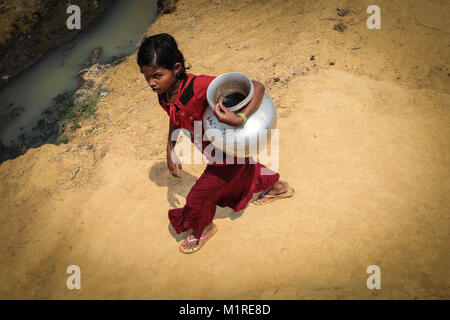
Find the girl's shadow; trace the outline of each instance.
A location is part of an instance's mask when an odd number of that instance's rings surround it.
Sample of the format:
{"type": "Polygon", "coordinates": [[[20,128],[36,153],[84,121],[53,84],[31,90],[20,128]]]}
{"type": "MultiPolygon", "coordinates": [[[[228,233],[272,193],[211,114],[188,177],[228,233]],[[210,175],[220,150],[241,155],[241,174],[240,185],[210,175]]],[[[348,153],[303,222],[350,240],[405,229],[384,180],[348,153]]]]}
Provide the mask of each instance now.
{"type": "MultiPolygon", "coordinates": [[[[169,203],[172,208],[184,207],[184,203],[180,203],[176,196],[177,195],[186,198],[192,186],[194,185],[198,178],[188,172],[183,170],[180,178],[173,177],[168,170],[166,162],[157,162],[149,170],[149,179],[157,184],[155,185],[162,187],[167,186],[167,198],[169,203]]],[[[246,208],[238,212],[234,212],[231,208],[224,208],[217,206],[214,219],[224,219],[228,218],[234,220],[241,217],[246,208]]],[[[169,231],[173,237],[178,242],[186,238],[191,231],[189,231],[177,234],[169,222],[168,227],[169,231]]]]}

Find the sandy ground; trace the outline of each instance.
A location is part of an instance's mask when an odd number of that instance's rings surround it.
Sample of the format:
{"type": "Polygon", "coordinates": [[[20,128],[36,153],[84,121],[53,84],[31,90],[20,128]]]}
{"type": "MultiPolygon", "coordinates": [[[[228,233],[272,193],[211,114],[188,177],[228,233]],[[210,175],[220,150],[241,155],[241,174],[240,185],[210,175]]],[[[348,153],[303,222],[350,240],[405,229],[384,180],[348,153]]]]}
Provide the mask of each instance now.
{"type": "Polygon", "coordinates": [[[171,177],[165,165],[165,144],[169,120],[138,71],[135,55],[105,73],[105,84],[112,92],[100,100],[98,119],[86,120],[68,145],[44,145],[0,166],[0,250],[0,298],[52,299],[450,299],[449,255],[450,175],[450,88],[449,84],[450,6],[449,1],[376,1],[381,9],[381,30],[368,30],[366,25],[368,1],[222,1],[218,6],[211,0],[180,1],[176,14],[164,15],[148,30],[148,34],[167,32],[175,36],[193,73],[218,75],[229,71],[240,71],[264,83],[278,110],[278,127],[280,131],[280,175],[297,189],[296,196],[264,206],[250,205],[239,213],[218,207],[215,221],[220,230],[197,254],[185,255],[178,252],[178,245],[186,234],[177,235],[169,225],[167,209],[184,205],[185,197],[206,165],[185,165],[181,180],[171,177]],[[66,269],[70,264],[81,267],[81,290],[68,290],[66,269]],[[381,270],[381,290],[368,290],[366,267],[377,264],[381,270]],[[320,18],[341,18],[347,27],[343,33],[332,29],[337,22],[320,18]],[[349,16],[337,17],[335,8],[351,9],[349,16]]]}

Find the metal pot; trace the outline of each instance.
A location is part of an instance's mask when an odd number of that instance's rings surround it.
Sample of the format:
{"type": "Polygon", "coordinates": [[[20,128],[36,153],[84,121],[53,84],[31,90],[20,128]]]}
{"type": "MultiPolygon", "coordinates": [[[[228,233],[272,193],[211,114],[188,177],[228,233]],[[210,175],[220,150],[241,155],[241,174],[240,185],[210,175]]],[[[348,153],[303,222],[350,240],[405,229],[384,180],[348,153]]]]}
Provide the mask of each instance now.
{"type": "Polygon", "coordinates": [[[254,89],[251,80],[244,74],[237,72],[230,72],[222,75],[213,80],[210,84],[207,90],[207,100],[210,107],[205,111],[203,119],[203,125],[205,130],[205,134],[214,146],[218,149],[229,155],[241,158],[249,157],[257,154],[267,148],[271,141],[271,129],[276,128],[276,110],[273,102],[269,95],[265,93],[261,103],[257,110],[247,118],[247,122],[242,126],[237,127],[219,122],[214,113],[213,109],[220,99],[226,94],[240,92],[246,96],[244,100],[237,105],[228,107],[229,110],[236,113],[247,105],[252,100],[254,89]]]}

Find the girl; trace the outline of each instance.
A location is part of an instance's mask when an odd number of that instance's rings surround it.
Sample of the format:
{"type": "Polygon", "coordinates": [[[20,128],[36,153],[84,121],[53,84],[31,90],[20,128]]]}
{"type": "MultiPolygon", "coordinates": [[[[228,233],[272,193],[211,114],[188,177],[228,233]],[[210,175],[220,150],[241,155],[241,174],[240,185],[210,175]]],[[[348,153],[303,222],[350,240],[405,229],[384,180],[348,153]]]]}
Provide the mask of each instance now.
{"type": "MultiPolygon", "coordinates": [[[[180,251],[184,253],[192,253],[198,251],[204,244],[218,229],[213,220],[217,205],[231,208],[236,212],[244,209],[255,193],[262,192],[254,204],[265,204],[277,199],[291,197],[294,193],[294,189],[286,182],[279,180],[279,174],[272,171],[273,175],[261,175],[261,169],[266,167],[260,163],[252,164],[247,157],[244,164],[237,164],[236,156],[232,164],[216,163],[212,158],[207,156],[209,162],[204,171],[190,191],[186,199],[186,203],[183,208],[171,209],[168,213],[170,222],[177,233],[193,230],[180,245],[180,251]]],[[[215,77],[204,75],[195,75],[186,73],[185,60],[183,55],[180,51],[174,38],[168,34],[159,34],[146,38],[140,46],[137,61],[141,71],[152,90],[158,94],[159,103],[169,116],[169,132],[167,144],[167,165],[171,175],[179,178],[182,166],[172,159],[172,151],[176,142],[171,140],[173,130],[183,128],[191,132],[191,141],[194,142],[194,121],[202,121],[205,109],[209,107],[207,102],[206,95],[208,86],[215,77]]],[[[259,81],[252,81],[254,88],[254,96],[248,105],[239,111],[243,114],[239,116],[229,110],[220,103],[215,106],[214,113],[219,121],[234,126],[241,126],[260,105],[264,94],[264,87],[259,81]]],[[[208,145],[211,141],[202,141],[201,151],[208,145]]],[[[202,138],[205,131],[202,125],[202,138]]]]}

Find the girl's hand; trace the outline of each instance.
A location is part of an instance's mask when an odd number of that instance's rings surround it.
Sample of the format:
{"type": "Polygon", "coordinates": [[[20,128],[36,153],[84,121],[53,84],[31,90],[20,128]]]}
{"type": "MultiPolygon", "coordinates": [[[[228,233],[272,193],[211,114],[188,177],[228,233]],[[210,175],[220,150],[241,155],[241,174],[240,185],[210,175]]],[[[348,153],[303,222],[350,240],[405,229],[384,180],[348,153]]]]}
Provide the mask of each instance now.
{"type": "Polygon", "coordinates": [[[219,122],[225,123],[234,126],[239,126],[243,123],[243,119],[239,116],[238,116],[233,112],[229,111],[220,101],[214,108],[214,113],[219,122]]]}
{"type": "Polygon", "coordinates": [[[175,152],[173,154],[174,157],[176,157],[176,161],[172,160],[172,149],[168,147],[167,150],[167,164],[169,171],[172,176],[180,178],[180,175],[178,174],[182,172],[182,167],[181,163],[178,158],[175,152]],[[179,172],[179,173],[177,172],[177,166],[179,170],[179,172]],[[179,163],[177,164],[176,162],[177,162],[179,163]]]}

